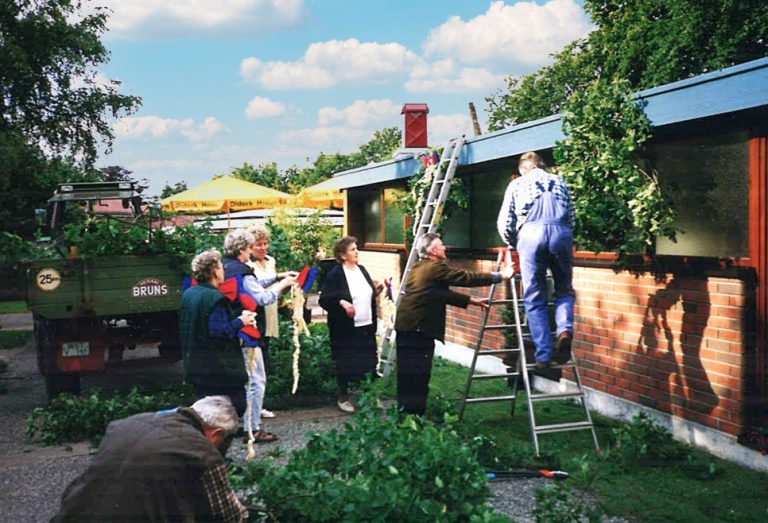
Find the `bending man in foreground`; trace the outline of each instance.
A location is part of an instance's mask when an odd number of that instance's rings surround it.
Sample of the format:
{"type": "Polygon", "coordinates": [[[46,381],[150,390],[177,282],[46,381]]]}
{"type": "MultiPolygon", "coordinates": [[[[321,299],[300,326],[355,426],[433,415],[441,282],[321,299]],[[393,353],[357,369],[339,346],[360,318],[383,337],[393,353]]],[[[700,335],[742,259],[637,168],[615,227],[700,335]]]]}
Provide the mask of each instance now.
{"type": "Polygon", "coordinates": [[[59,513],[53,518],[53,522],[84,521],[203,521],[240,522],[248,517],[247,509],[238,501],[228,482],[224,457],[238,423],[237,413],[227,396],[209,396],[195,402],[191,407],[136,415],[110,423],[97,452],[87,470],[67,487],[63,495],[59,513]]]}
{"type": "Polygon", "coordinates": [[[498,232],[508,247],[517,249],[523,286],[523,302],[528,317],[530,332],[536,347],[536,373],[545,377],[559,379],[559,369],[549,369],[553,360],[558,363],[566,363],[571,357],[571,348],[575,294],[572,287],[573,259],[573,229],[575,214],[568,189],[562,177],[547,172],[545,163],[539,155],[529,151],[521,156],[518,169],[521,176],[513,180],[507,187],[497,221],[498,232]],[[553,346],[547,302],[546,269],[551,270],[554,281],[554,303],[557,341],[553,346]]]}
{"type": "Polygon", "coordinates": [[[449,290],[450,285],[466,287],[485,286],[513,277],[513,269],[511,265],[499,273],[484,273],[453,269],[446,263],[446,249],[438,234],[428,233],[420,237],[416,246],[420,260],[410,269],[405,285],[405,291],[397,310],[395,328],[397,332],[397,387],[399,407],[406,413],[423,415],[425,411],[435,340],[444,341],[445,329],[446,304],[465,308],[470,304],[488,307],[487,300],[449,290]]]}

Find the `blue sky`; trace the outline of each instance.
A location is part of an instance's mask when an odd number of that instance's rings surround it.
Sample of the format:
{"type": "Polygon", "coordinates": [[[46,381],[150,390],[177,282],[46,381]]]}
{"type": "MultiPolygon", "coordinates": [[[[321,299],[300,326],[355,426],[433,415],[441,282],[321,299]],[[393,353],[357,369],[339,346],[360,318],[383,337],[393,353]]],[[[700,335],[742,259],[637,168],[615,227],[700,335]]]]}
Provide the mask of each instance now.
{"type": "Polygon", "coordinates": [[[485,97],[504,85],[505,76],[526,74],[549,62],[548,56],[591,29],[579,0],[554,0],[534,2],[451,0],[92,0],[91,6],[108,6],[112,11],[104,41],[112,57],[98,74],[122,82],[121,92],[141,96],[144,102],[139,112],[115,122],[116,137],[112,154],[100,156],[98,166],[119,165],[150,181],[150,194],[157,194],[165,184],[184,180],[190,187],[243,164],[276,161],[281,168],[306,165],[321,152],[352,152],[369,139],[376,129],[402,124],[401,106],[409,101],[429,104],[429,143],[442,144],[446,139],[471,130],[467,106],[471,100],[478,110],[482,128],[486,127],[485,97]]]}

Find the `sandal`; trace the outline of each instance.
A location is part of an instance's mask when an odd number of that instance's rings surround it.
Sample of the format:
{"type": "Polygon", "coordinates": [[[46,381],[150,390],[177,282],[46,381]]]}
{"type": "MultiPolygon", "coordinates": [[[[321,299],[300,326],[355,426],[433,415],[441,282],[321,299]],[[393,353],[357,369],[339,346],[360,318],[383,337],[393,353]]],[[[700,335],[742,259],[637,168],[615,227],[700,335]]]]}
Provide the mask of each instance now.
{"type": "MultiPolygon", "coordinates": [[[[262,431],[256,431],[253,433],[254,443],[269,443],[277,441],[279,438],[275,435],[271,433],[262,431]]],[[[249,443],[250,439],[247,433],[244,438],[244,442],[249,443]]]]}

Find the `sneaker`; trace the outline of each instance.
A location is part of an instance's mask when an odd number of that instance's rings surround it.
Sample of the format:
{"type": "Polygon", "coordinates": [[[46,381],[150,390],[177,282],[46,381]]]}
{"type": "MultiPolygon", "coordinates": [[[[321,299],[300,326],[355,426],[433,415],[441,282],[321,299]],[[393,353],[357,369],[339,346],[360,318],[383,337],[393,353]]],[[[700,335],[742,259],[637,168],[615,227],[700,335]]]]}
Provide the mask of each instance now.
{"type": "MultiPolygon", "coordinates": [[[[275,435],[271,433],[259,430],[253,432],[254,439],[254,443],[260,444],[261,443],[269,443],[277,441],[279,438],[275,435]]],[[[251,440],[247,432],[243,439],[244,443],[247,443],[251,440]]]]}
{"type": "Polygon", "coordinates": [[[555,359],[557,363],[564,364],[572,359],[571,349],[572,337],[572,333],[564,330],[557,338],[555,345],[555,359]]]}
{"type": "Polygon", "coordinates": [[[341,402],[342,401],[337,401],[337,405],[340,410],[346,413],[354,413],[356,409],[355,408],[349,400],[341,402]]]}
{"type": "Polygon", "coordinates": [[[266,409],[262,409],[260,412],[260,417],[263,418],[274,418],[276,417],[275,413],[271,411],[266,409]]]}

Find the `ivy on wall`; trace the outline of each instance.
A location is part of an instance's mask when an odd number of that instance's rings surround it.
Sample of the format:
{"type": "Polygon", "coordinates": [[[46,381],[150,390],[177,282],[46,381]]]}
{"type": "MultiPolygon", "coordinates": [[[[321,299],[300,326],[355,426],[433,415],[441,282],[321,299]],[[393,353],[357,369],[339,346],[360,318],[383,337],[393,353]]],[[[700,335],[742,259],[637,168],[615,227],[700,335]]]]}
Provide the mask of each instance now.
{"type": "Polygon", "coordinates": [[[626,254],[641,254],[651,251],[656,237],[662,236],[675,240],[675,229],[671,226],[675,216],[670,196],[661,188],[656,171],[640,165],[639,157],[645,143],[651,136],[651,126],[641,107],[632,98],[629,83],[623,80],[597,79],[585,90],[573,94],[566,103],[563,125],[565,139],[558,142],[553,152],[559,171],[567,182],[576,211],[575,240],[578,249],[596,252],[618,252],[621,262],[626,254]]]}

